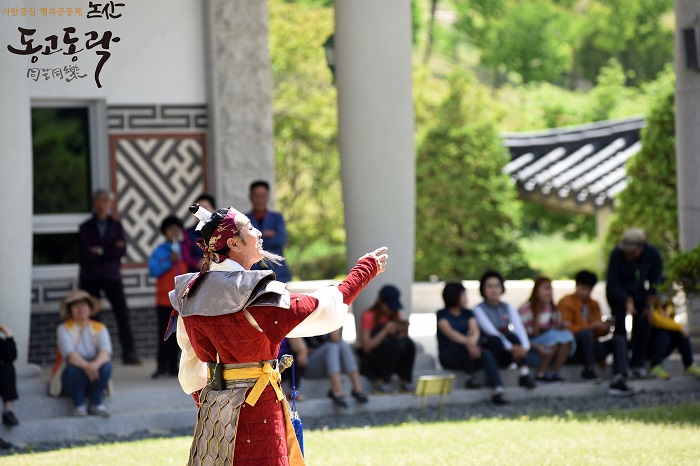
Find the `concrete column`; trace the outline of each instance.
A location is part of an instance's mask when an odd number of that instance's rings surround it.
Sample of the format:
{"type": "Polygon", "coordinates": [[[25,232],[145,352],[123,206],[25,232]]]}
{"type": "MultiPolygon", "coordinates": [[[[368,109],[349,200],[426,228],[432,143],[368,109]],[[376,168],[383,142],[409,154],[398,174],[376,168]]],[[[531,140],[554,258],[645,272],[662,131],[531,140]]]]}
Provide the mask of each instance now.
{"type": "MultiPolygon", "coordinates": [[[[348,265],[354,264],[358,257],[382,245],[388,246],[390,256],[387,271],[371,284],[355,301],[354,309],[357,316],[375,301],[378,291],[383,284],[391,283],[399,287],[407,314],[411,308],[411,288],[414,272],[415,202],[415,168],[412,75],[411,6],[408,0],[335,0],[335,65],[338,100],[339,143],[344,201],[348,265]]],[[[440,247],[437,237],[435,247],[440,247]]]]}
{"type": "MultiPolygon", "coordinates": [[[[0,208],[1,225],[0,230],[0,309],[0,321],[13,331],[19,355],[15,366],[20,374],[27,368],[31,311],[32,254],[32,157],[30,100],[27,82],[25,75],[29,61],[8,52],[5,45],[17,43],[19,35],[17,28],[25,26],[25,21],[20,17],[0,15],[0,42],[3,46],[0,52],[0,136],[0,208]]],[[[25,7],[25,1],[14,2],[12,7],[25,7]]]]}
{"type": "MultiPolygon", "coordinates": [[[[676,0],[675,5],[676,28],[675,41],[675,59],[676,89],[675,107],[678,208],[680,243],[682,250],[690,250],[696,247],[700,241],[700,178],[700,132],[696,131],[700,123],[700,72],[687,69],[686,62],[686,52],[682,33],[683,29],[698,26],[700,22],[700,3],[696,0],[676,0]]],[[[700,344],[700,303],[693,299],[689,304],[688,321],[696,351],[700,344]]]]}
{"type": "Polygon", "coordinates": [[[255,179],[265,179],[273,186],[275,181],[272,114],[272,85],[268,41],[268,17],[267,0],[204,0],[205,39],[207,83],[209,118],[209,128],[207,145],[209,166],[209,179],[213,182],[214,192],[220,207],[231,205],[246,212],[250,205],[248,198],[248,184],[255,179]]]}

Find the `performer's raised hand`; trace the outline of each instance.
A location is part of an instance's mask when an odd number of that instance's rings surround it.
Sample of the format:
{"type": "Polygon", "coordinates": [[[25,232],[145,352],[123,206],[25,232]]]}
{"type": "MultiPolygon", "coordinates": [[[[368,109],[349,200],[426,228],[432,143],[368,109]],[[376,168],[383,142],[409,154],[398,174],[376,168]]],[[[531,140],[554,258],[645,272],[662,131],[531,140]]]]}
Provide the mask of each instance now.
{"type": "Polygon", "coordinates": [[[386,268],[388,256],[387,252],[389,247],[380,247],[372,252],[364,255],[362,258],[367,257],[372,257],[377,260],[378,266],[378,270],[377,274],[384,272],[386,268]]]}

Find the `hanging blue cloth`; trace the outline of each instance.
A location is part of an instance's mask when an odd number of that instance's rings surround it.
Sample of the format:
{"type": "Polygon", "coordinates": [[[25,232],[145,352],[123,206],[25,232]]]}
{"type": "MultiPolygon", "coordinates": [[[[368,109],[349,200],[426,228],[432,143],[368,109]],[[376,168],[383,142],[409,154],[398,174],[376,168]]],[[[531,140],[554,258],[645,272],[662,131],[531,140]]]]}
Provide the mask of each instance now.
{"type": "Polygon", "coordinates": [[[297,439],[301,450],[302,456],[304,456],[303,426],[302,422],[298,414],[296,406],[296,399],[299,393],[296,389],[295,384],[295,375],[294,370],[295,362],[292,365],[292,390],[291,395],[292,399],[291,408],[291,422],[297,439]]]}

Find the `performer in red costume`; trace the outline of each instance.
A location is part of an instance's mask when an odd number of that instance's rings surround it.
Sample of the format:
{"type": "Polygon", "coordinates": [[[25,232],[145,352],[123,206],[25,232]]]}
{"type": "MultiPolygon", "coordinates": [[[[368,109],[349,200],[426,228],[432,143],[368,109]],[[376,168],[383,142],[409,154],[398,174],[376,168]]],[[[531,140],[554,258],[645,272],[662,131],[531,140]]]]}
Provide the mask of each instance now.
{"type": "Polygon", "coordinates": [[[194,203],[190,209],[199,219],[203,237],[198,242],[206,257],[201,272],[176,277],[174,290],[170,292],[171,303],[177,312],[177,338],[182,351],[179,380],[184,391],[193,394],[199,410],[188,464],[263,465],[303,465],[304,461],[291,425],[288,408],[281,387],[277,356],[283,337],[300,337],[326,334],[343,326],[349,305],[370,280],[386,269],[387,248],[380,248],[360,259],[340,285],[324,288],[312,294],[290,294],[270,270],[250,270],[252,265],[263,259],[275,261],[278,257],[262,249],[261,232],[254,228],[247,217],[232,207],[218,210],[213,215],[194,203]]]}

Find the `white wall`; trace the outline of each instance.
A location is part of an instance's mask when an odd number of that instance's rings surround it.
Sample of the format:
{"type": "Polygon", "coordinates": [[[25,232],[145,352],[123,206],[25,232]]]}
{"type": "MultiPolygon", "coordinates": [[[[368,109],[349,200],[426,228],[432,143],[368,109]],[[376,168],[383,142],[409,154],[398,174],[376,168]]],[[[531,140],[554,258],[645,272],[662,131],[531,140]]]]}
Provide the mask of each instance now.
{"type": "MultiPolygon", "coordinates": [[[[59,47],[68,48],[63,43],[63,27],[75,27],[79,48],[84,48],[86,38],[84,33],[93,30],[101,34],[108,29],[121,38],[120,42],[110,44],[111,56],[100,73],[102,88],[98,89],[93,76],[99,58],[95,53],[100,47],[79,52],[77,62],[71,62],[71,57],[60,52],[50,56],[38,55],[39,61],[31,65],[29,57],[11,54],[11,62],[16,66],[15,70],[25,79],[28,67],[53,68],[76,63],[87,77],[71,82],[52,79],[46,81],[40,77],[38,82],[28,80],[30,96],[34,99],[106,99],[108,105],[148,103],[203,104],[206,100],[204,73],[204,58],[202,9],[200,0],[156,0],[124,1],[125,6],[116,10],[123,17],[114,19],[87,19],[88,2],[71,0],[59,3],[34,0],[26,0],[26,7],[36,7],[36,16],[25,18],[27,27],[35,28],[34,45],[45,45],[44,37],[54,34],[59,35],[59,47]],[[82,16],[42,16],[40,8],[50,7],[83,8],[82,16]]],[[[20,35],[15,26],[13,46],[20,49],[20,35]]],[[[11,17],[9,23],[14,25],[11,17]]]]}

